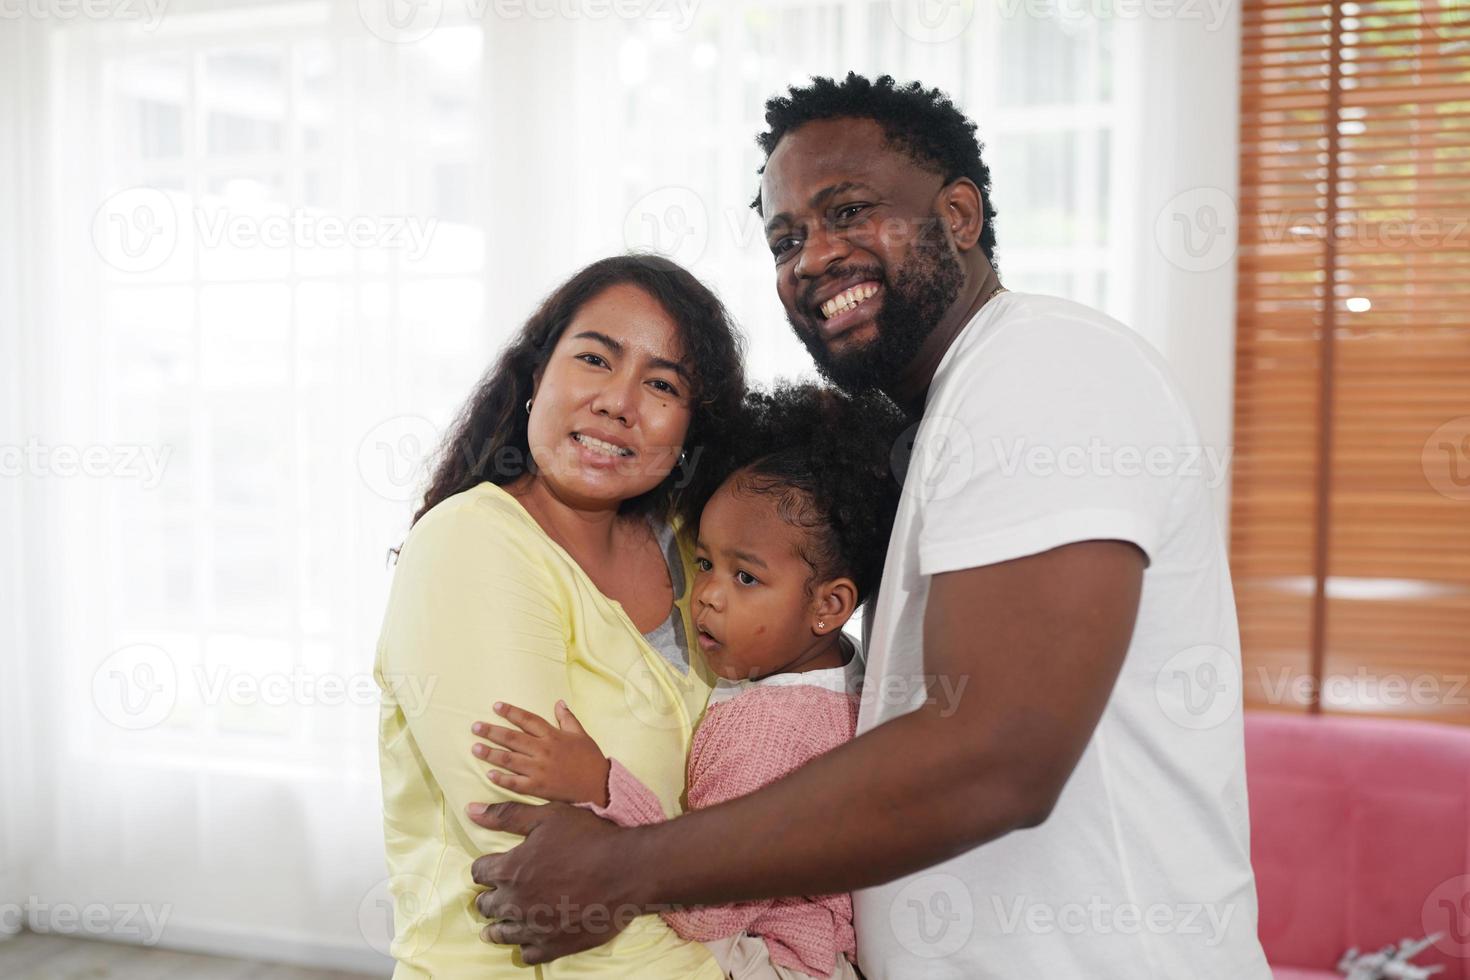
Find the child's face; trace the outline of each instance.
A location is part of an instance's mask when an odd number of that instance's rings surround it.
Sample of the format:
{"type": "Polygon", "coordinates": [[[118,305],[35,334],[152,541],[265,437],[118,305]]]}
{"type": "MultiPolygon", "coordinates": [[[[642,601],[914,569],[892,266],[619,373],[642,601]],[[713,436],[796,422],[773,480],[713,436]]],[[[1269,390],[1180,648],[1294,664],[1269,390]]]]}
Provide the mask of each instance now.
{"type": "Polygon", "coordinates": [[[735,478],[726,481],[706,505],[700,519],[692,609],[701,649],[715,674],[728,679],[753,679],[784,670],[840,626],[845,616],[822,615],[819,599],[809,590],[813,570],[798,552],[805,533],[780,518],[774,496],[736,490],[735,478]]]}

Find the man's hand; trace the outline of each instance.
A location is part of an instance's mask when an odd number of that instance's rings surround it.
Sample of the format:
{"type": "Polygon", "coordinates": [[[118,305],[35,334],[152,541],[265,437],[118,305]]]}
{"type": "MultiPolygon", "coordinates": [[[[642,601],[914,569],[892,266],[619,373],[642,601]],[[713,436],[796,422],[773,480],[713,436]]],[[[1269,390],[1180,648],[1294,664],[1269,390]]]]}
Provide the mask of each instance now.
{"type": "Polygon", "coordinates": [[[494,805],[472,804],[467,808],[471,820],[485,828],[525,836],[524,842],[504,853],[481,855],[472,866],[473,881],[488,888],[476,901],[480,914],[492,921],[481,934],[486,941],[520,946],[525,963],[534,965],[600,946],[613,938],[644,910],[630,900],[631,875],[624,872],[617,857],[625,851],[621,841],[636,830],[624,830],[586,810],[558,803],[539,805],[503,803],[494,805]]]}

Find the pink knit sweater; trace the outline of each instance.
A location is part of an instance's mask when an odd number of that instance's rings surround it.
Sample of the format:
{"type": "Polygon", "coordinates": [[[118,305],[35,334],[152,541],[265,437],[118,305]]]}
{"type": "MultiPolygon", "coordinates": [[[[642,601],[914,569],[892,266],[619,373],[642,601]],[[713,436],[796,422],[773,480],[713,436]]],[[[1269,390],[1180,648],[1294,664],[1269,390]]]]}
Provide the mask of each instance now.
{"type": "MultiPolygon", "coordinates": [[[[688,805],[691,810],[712,806],[754,791],[854,737],[860,697],[804,684],[750,687],[731,699],[710,706],[692,740],[688,771],[688,805]]],[[[695,941],[717,940],[744,932],[764,939],[773,963],[818,977],[828,977],[835,969],[838,954],[856,955],[850,894],[828,896],[774,899],[666,912],[663,917],[682,938],[695,941]]],[[[666,820],[659,800],[615,759],[609,774],[609,805],[587,807],[624,827],[666,820]]]]}

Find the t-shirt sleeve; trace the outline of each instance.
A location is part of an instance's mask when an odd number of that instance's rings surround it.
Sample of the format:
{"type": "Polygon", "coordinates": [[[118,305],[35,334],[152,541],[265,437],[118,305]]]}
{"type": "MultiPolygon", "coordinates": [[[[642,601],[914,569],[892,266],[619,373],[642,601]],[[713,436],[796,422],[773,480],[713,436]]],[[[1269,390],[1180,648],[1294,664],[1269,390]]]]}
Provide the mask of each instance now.
{"type": "Polygon", "coordinates": [[[1136,339],[1098,325],[1061,316],[1041,315],[1005,324],[1002,332],[955,354],[918,431],[906,481],[918,498],[920,574],[928,575],[1003,562],[1085,540],[1115,539],[1135,543],[1151,561],[1168,529],[1168,517],[1181,474],[1200,452],[1188,414],[1159,362],[1136,339]]]}

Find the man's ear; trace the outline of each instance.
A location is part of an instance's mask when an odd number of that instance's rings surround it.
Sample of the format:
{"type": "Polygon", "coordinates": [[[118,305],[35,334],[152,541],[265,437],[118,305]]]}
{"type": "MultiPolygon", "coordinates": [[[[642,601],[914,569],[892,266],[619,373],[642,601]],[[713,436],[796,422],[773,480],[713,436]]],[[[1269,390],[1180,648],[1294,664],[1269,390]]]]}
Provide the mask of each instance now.
{"type": "Polygon", "coordinates": [[[961,177],[940,188],[937,211],[948,228],[957,248],[961,251],[967,251],[977,246],[984,231],[984,199],[979,189],[969,178],[961,177]]]}
{"type": "Polygon", "coordinates": [[[839,630],[851,618],[857,607],[857,590],[853,579],[844,576],[821,583],[815,588],[811,611],[811,627],[814,633],[826,635],[839,630]]]}

